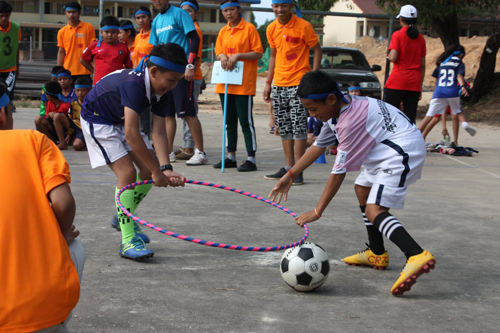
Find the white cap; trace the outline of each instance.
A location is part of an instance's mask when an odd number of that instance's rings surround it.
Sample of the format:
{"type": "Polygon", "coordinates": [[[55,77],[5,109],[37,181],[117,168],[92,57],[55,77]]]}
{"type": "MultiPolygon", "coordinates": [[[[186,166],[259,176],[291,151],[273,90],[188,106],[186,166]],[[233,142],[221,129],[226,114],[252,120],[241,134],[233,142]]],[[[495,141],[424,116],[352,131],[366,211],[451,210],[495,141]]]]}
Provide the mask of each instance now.
{"type": "Polygon", "coordinates": [[[408,18],[417,18],[417,9],[413,6],[408,4],[402,7],[401,8],[399,15],[395,18],[401,18],[399,17],[408,18]]]}

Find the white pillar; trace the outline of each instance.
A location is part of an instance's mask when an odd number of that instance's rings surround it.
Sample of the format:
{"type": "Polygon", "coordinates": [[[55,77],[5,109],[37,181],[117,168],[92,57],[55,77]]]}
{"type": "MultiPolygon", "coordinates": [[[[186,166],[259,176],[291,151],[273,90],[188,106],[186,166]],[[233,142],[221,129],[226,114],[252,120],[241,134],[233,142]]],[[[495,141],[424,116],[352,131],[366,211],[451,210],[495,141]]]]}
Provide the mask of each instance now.
{"type": "Polygon", "coordinates": [[[363,21],[363,35],[361,36],[366,36],[367,34],[367,18],[364,18],[363,21]]]}

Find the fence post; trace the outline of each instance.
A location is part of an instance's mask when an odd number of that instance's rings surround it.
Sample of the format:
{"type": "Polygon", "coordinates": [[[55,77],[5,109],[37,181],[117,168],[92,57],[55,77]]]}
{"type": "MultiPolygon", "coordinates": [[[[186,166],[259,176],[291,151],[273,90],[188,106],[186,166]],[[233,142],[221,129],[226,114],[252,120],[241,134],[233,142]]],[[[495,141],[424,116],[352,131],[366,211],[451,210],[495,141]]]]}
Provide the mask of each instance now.
{"type": "Polygon", "coordinates": [[[211,53],[210,51],[211,55],[211,63],[213,67],[214,59],[214,44],[212,41],[211,46],[211,53]]]}
{"type": "Polygon", "coordinates": [[[31,35],[30,37],[30,56],[29,61],[33,61],[32,57],[32,53],[33,45],[32,46],[33,42],[32,41],[33,37],[31,35]]]}

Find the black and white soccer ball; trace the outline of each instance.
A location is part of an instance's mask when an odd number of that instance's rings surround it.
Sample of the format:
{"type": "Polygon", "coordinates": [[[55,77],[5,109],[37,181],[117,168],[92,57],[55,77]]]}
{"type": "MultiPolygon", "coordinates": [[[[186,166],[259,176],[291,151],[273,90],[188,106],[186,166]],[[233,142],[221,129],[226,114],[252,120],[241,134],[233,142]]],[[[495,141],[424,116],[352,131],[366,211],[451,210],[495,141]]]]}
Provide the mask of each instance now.
{"type": "Polygon", "coordinates": [[[311,291],[321,286],[326,280],[329,274],[330,266],[327,255],[323,248],[316,244],[309,242],[307,242],[302,245],[286,250],[281,259],[280,268],[281,276],[288,285],[298,291],[311,291]]]}

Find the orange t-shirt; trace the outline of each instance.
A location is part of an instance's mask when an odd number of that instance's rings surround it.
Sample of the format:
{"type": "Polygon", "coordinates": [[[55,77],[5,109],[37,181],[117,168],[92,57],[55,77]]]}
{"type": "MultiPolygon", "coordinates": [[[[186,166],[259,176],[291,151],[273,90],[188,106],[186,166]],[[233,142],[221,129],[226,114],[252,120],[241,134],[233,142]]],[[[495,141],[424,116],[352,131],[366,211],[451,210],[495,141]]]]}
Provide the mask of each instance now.
{"type": "Polygon", "coordinates": [[[95,40],[95,31],[92,24],[80,21],[79,25],[76,28],[71,26],[69,23],[64,27],[59,30],[57,37],[57,46],[64,49],[66,53],[64,61],[64,68],[70,71],[72,75],[87,75],[92,73],[85,68],[80,62],[80,58],[84,51],[88,46],[88,45],[95,40]]]}
{"type": "Polygon", "coordinates": [[[310,48],[318,44],[319,40],[310,23],[292,14],[292,18],[286,25],[282,25],[278,19],[269,24],[266,32],[270,47],[277,50],[274,74],[274,85],[286,87],[297,86],[305,73],[311,71],[309,60],[310,54],[310,48]]]}
{"type": "MultiPolygon", "coordinates": [[[[7,69],[0,69],[0,73],[3,72],[8,72],[17,71],[17,65],[7,69]]],[[[10,31],[11,27],[11,21],[9,21],[8,27],[5,31],[0,25],[0,31],[6,33],[7,33],[10,31]]],[[[21,27],[19,27],[19,38],[18,36],[19,42],[21,39],[21,27]]],[[[18,46],[19,48],[19,45],[18,46]]]]}
{"type": "Polygon", "coordinates": [[[197,57],[201,59],[198,61],[196,69],[195,73],[194,80],[202,80],[203,78],[202,72],[201,69],[201,60],[203,49],[203,35],[201,30],[197,21],[195,21],[194,24],[197,31],[197,33],[200,39],[199,49],[198,52],[197,57]]]}
{"type": "MultiPolygon", "coordinates": [[[[259,33],[253,24],[247,22],[242,18],[237,27],[233,28],[228,24],[220,30],[216,43],[215,52],[216,55],[224,54],[228,57],[235,54],[240,53],[256,52],[262,54],[263,49],[259,33]]],[[[236,95],[255,95],[256,91],[257,74],[258,60],[241,60],[244,62],[243,75],[243,85],[228,85],[228,93],[236,95]]],[[[217,84],[216,93],[225,94],[225,84],[217,84]]]]}
{"type": "Polygon", "coordinates": [[[76,269],[72,261],[69,249],[47,196],[50,191],[60,185],[71,181],[69,167],[62,153],[45,135],[33,130],[0,130],[0,174],[4,175],[0,195],[0,242],[7,245],[7,250],[0,257],[0,332],[30,332],[53,326],[63,322],[78,302],[80,295],[80,285],[76,269]]]}
{"type": "Polygon", "coordinates": [[[150,53],[153,47],[153,45],[149,44],[149,39],[151,31],[151,30],[145,33],[144,33],[142,29],[141,29],[139,33],[136,37],[134,41],[134,53],[132,57],[133,68],[136,68],[139,63],[142,59],[144,57],[150,53]]]}

